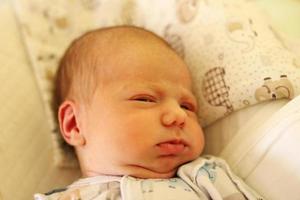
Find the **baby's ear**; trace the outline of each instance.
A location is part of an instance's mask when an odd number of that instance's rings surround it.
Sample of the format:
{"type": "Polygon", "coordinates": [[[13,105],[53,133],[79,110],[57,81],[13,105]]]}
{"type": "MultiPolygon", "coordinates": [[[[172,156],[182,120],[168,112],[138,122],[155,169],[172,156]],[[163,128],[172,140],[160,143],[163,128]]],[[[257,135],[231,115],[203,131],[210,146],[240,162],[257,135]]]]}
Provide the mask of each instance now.
{"type": "Polygon", "coordinates": [[[58,115],[60,130],[63,137],[65,141],[69,144],[73,146],[81,146],[85,144],[85,139],[78,125],[78,118],[79,120],[78,113],[78,107],[76,107],[75,103],[69,100],[65,100],[60,106],[58,111],[58,115]]]}

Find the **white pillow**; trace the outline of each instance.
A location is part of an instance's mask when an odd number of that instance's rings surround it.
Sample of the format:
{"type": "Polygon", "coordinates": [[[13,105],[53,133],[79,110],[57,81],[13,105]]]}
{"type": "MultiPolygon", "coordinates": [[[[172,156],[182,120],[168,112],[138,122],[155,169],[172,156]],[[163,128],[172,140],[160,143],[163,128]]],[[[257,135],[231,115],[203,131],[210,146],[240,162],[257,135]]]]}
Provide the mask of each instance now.
{"type": "Polygon", "coordinates": [[[63,164],[71,163],[60,147],[57,137],[57,128],[50,105],[52,96],[53,80],[58,60],[69,43],[76,37],[88,30],[100,27],[127,24],[138,26],[151,30],[166,39],[186,61],[191,70],[195,85],[195,90],[199,104],[199,118],[202,125],[206,126],[235,111],[262,101],[272,99],[286,98],[291,99],[295,95],[300,93],[300,69],[295,57],[285,46],[274,30],[259,12],[253,8],[253,3],[248,1],[214,0],[197,1],[193,0],[153,0],[149,1],[139,0],[81,1],[55,0],[47,2],[42,2],[38,0],[15,0],[17,14],[28,50],[45,103],[52,129],[57,152],[56,157],[56,162],[63,164]]]}

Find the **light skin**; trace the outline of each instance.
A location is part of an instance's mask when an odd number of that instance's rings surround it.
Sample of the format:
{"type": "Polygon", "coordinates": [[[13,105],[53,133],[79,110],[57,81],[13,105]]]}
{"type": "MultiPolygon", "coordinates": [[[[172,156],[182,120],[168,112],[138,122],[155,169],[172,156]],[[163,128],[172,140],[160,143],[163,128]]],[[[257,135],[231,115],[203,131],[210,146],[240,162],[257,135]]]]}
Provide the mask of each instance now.
{"type": "MultiPolygon", "coordinates": [[[[59,118],[61,131],[64,138],[69,144],[75,147],[83,176],[87,177],[101,175],[129,175],[140,178],[169,178],[174,176],[179,166],[196,158],[201,154],[204,146],[203,133],[196,116],[197,106],[196,100],[192,90],[192,82],[187,66],[177,54],[159,40],[145,40],[133,38],[134,44],[122,43],[124,51],[119,48],[111,59],[107,59],[105,64],[100,66],[105,69],[98,70],[95,75],[99,81],[93,94],[90,102],[85,104],[70,98],[65,99],[59,108],[59,118]]],[[[97,51],[92,53],[97,55],[97,51]]]]}

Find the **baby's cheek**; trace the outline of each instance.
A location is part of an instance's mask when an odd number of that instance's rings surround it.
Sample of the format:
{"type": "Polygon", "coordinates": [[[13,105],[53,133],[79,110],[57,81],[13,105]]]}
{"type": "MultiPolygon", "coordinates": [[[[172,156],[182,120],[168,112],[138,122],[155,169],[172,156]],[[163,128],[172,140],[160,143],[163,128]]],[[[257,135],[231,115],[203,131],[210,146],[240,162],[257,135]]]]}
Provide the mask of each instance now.
{"type": "Polygon", "coordinates": [[[145,144],[142,139],[142,138],[137,136],[131,135],[134,136],[126,139],[127,140],[122,140],[124,141],[122,142],[127,144],[126,149],[123,150],[125,151],[132,154],[138,154],[142,151],[145,146],[145,144]]]}
{"type": "Polygon", "coordinates": [[[203,150],[205,141],[204,136],[202,129],[199,125],[196,124],[194,128],[194,136],[193,140],[194,142],[195,154],[201,154],[203,150]]]}

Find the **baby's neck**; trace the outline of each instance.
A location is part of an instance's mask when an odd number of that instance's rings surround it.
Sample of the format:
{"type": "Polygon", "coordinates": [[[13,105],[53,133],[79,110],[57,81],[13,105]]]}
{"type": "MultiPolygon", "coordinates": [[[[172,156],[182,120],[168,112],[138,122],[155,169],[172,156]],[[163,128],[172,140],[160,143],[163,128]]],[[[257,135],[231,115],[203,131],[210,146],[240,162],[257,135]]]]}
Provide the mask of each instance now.
{"type": "Polygon", "coordinates": [[[82,173],[83,177],[87,177],[104,176],[124,176],[126,175],[131,176],[136,178],[149,179],[165,179],[174,177],[177,171],[177,169],[164,173],[159,173],[143,167],[132,165],[126,165],[128,166],[123,166],[113,169],[115,170],[109,169],[111,170],[107,170],[104,172],[105,173],[91,170],[82,170],[82,173]]]}

